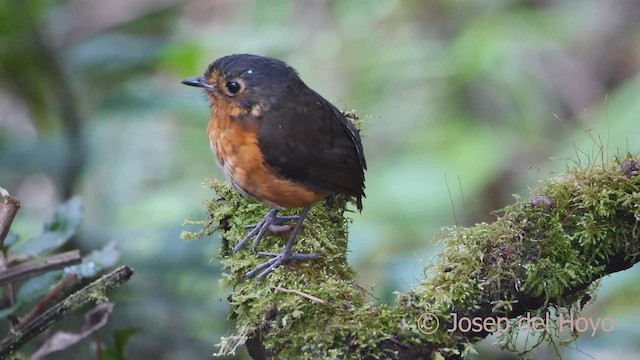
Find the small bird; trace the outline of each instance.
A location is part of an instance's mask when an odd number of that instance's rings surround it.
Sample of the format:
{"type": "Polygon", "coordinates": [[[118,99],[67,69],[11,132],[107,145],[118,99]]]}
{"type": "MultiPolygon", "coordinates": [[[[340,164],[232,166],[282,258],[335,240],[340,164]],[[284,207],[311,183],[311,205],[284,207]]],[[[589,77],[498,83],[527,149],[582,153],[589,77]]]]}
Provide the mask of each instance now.
{"type": "Polygon", "coordinates": [[[366,164],[359,132],[349,120],[333,105],[305,84],[294,69],[282,61],[267,57],[245,54],[235,54],[219,58],[210,64],[203,75],[183,80],[182,84],[203,88],[211,109],[207,135],[218,164],[231,184],[244,196],[264,203],[272,208],[259,223],[246,227],[253,229],[233,248],[234,253],[242,248],[254,237],[253,250],[257,247],[266,230],[276,233],[291,231],[291,227],[283,224],[289,221],[297,220],[286,245],[280,253],[258,252],[258,256],[272,257],[247,273],[246,277],[260,279],[285,262],[291,260],[308,260],[316,258],[320,254],[304,254],[293,252],[294,241],[312,205],[333,193],[355,197],[358,210],[362,210],[366,164]],[[302,207],[301,215],[290,217],[278,216],[278,210],[302,207]]]}

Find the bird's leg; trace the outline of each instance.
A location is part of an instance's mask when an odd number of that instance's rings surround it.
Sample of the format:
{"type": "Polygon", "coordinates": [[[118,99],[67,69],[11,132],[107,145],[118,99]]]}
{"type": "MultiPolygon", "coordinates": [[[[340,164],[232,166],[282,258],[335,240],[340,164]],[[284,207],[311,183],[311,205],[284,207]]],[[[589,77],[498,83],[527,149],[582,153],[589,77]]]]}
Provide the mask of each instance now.
{"type": "Polygon", "coordinates": [[[266,230],[270,231],[277,234],[287,232],[291,230],[291,226],[282,224],[288,221],[297,220],[299,216],[293,216],[277,217],[278,209],[271,209],[265,216],[263,220],[255,224],[245,226],[245,228],[253,228],[233,249],[233,254],[242,248],[243,248],[250,239],[255,236],[252,248],[255,250],[266,230]]]}
{"type": "Polygon", "coordinates": [[[250,271],[245,275],[248,279],[258,274],[255,280],[259,280],[285,262],[291,260],[310,260],[319,257],[319,254],[304,254],[296,253],[291,250],[296,237],[299,232],[306,217],[311,207],[307,206],[302,210],[297,223],[291,234],[285,247],[280,253],[262,252],[257,253],[260,256],[269,256],[272,258],[261,264],[254,269],[250,271]]]}

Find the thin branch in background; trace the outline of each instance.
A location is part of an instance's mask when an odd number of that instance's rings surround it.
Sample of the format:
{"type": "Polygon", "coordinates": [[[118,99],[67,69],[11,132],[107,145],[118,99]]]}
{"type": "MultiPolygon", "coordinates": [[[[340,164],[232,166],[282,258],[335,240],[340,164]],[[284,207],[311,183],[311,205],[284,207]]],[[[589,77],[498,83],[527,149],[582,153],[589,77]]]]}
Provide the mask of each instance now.
{"type": "Polygon", "coordinates": [[[106,293],[128,281],[133,274],[133,269],[127,266],[122,266],[112,272],[102,277],[73,294],[69,296],[24,326],[21,332],[17,333],[12,333],[0,342],[0,358],[5,358],[14,352],[19,348],[63,318],[69,313],[92,301],[99,301],[105,298],[106,293]]]}
{"type": "MultiPolygon", "coordinates": [[[[4,245],[4,241],[9,233],[13,220],[20,209],[20,199],[10,195],[8,191],[1,187],[0,188],[0,194],[3,198],[0,204],[0,252],[4,245]]],[[[13,306],[15,303],[15,296],[12,284],[8,284],[4,287],[3,296],[3,305],[13,306]]],[[[4,253],[0,253],[0,271],[4,271],[8,265],[4,253]]]]}
{"type": "MultiPolygon", "coordinates": [[[[5,189],[0,187],[0,194],[3,198],[0,204],[0,271],[5,271],[7,264],[5,257],[1,250],[4,246],[4,242],[16,215],[21,206],[21,203],[19,199],[10,195],[5,189]]],[[[14,305],[15,301],[14,297],[13,284],[7,284],[3,289],[3,298],[6,299],[6,303],[9,307],[14,305]]]]}
{"type": "Polygon", "coordinates": [[[61,269],[68,266],[78,264],[82,261],[79,250],[70,251],[42,258],[38,258],[22,264],[8,268],[8,269],[0,273],[0,285],[4,285],[10,283],[53,270],[61,269]]]}
{"type": "MultiPolygon", "coordinates": [[[[12,284],[8,282],[3,288],[3,296],[0,300],[0,309],[9,308],[15,304],[15,295],[12,284]]],[[[5,257],[4,253],[0,252],[0,274],[4,273],[8,266],[9,262],[7,258],[5,257]]]]}
{"type": "Polygon", "coordinates": [[[50,89],[50,93],[54,95],[56,104],[59,112],[58,117],[63,129],[64,136],[67,144],[67,150],[66,165],[62,172],[61,188],[63,198],[68,198],[72,196],[75,184],[80,175],[85,158],[82,148],[82,134],[83,123],[78,102],[73,90],[69,74],[67,74],[60,60],[59,55],[50,43],[49,39],[44,36],[41,23],[30,7],[28,2],[15,2],[19,5],[14,9],[22,14],[28,27],[29,35],[40,62],[41,69],[46,75],[46,84],[50,89]]]}
{"type": "Polygon", "coordinates": [[[21,205],[20,201],[18,198],[11,196],[7,194],[7,196],[5,196],[0,204],[0,248],[4,247],[4,242],[15,216],[21,205]]]}
{"type": "Polygon", "coordinates": [[[445,183],[449,197],[451,205],[452,212],[454,220],[454,224],[457,226],[458,226],[458,222],[456,213],[455,204],[454,200],[453,199],[451,191],[449,186],[448,181],[446,174],[445,175],[445,183]]]}

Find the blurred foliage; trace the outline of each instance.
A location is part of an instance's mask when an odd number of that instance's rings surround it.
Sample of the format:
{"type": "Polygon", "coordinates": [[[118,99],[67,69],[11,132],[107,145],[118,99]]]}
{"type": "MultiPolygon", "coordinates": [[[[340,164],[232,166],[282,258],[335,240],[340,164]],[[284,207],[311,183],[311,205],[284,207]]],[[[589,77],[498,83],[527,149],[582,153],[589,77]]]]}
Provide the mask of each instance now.
{"type": "MultiPolygon", "coordinates": [[[[0,6],[0,184],[22,199],[23,207],[14,232],[31,236],[67,194],[83,195],[87,214],[73,245],[88,250],[116,240],[122,252],[122,261],[136,268],[136,275],[125,289],[115,292],[119,309],[106,328],[139,328],[127,349],[132,358],[182,359],[202,358],[215,351],[212,344],[228,330],[226,296],[215,283],[220,276],[216,239],[192,243],[179,240],[182,220],[203,218],[200,202],[213,196],[198,183],[211,176],[220,177],[204,133],[209,112],[203,97],[180,85],[180,79],[201,73],[209,62],[225,54],[247,52],[277,57],[292,64],[308,84],[341,108],[358,110],[365,117],[364,144],[368,162],[366,210],[352,218],[350,258],[364,286],[371,287],[382,302],[392,302],[394,289],[406,290],[422,277],[421,268],[437,251],[431,240],[442,226],[492,220],[491,211],[511,202],[511,193],[526,194],[526,187],[565,168],[565,158],[592,159],[640,151],[639,129],[640,7],[637,0],[603,1],[591,0],[376,1],[364,3],[356,0],[192,1],[4,0],[0,6]]],[[[639,294],[636,268],[605,280],[603,291],[594,308],[597,316],[613,316],[622,330],[579,341],[580,350],[597,357],[638,351],[633,331],[625,331],[639,315],[632,299],[639,294]]],[[[566,358],[581,358],[581,352],[565,349],[566,358]]],[[[74,356],[87,359],[89,349],[74,356]]]]}
{"type": "Polygon", "coordinates": [[[136,329],[126,329],[124,330],[119,330],[115,331],[113,335],[114,341],[113,347],[108,348],[104,349],[103,354],[103,360],[126,360],[125,350],[125,346],[133,335],[134,335],[139,331],[136,329]]]}
{"type": "Polygon", "coordinates": [[[9,247],[12,252],[23,253],[34,256],[39,256],[61,246],[69,240],[76,232],[79,225],[82,220],[82,215],[83,203],[80,197],[75,197],[59,206],[52,219],[45,223],[43,233],[23,241],[18,242],[9,247]]]}

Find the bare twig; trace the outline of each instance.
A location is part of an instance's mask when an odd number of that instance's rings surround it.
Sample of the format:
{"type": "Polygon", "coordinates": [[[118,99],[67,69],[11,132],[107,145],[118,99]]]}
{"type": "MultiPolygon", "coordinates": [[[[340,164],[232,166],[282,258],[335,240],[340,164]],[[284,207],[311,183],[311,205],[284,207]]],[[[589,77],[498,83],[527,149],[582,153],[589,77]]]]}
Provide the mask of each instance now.
{"type": "Polygon", "coordinates": [[[47,257],[35,259],[19,265],[11,267],[0,273],[0,285],[11,283],[20,280],[39,274],[77,264],[81,262],[80,252],[77,249],[59,254],[53,255],[47,257]]]}
{"type": "Polygon", "coordinates": [[[20,201],[18,198],[8,195],[3,200],[0,204],[0,248],[4,246],[4,242],[12,223],[15,216],[21,205],[20,201]]]}
{"type": "MultiPolygon", "coordinates": [[[[0,187],[0,196],[2,196],[2,203],[0,203],[0,272],[5,271],[8,265],[8,260],[1,251],[13,221],[21,205],[20,201],[18,198],[11,196],[6,189],[0,187]]],[[[7,284],[3,290],[3,297],[0,302],[0,308],[3,308],[13,306],[15,302],[15,296],[12,284],[7,284]]]]}
{"type": "Polygon", "coordinates": [[[288,289],[278,286],[276,286],[275,289],[277,291],[296,294],[303,297],[308,299],[315,303],[322,305],[326,305],[326,301],[311,295],[298,290],[288,289]]]}
{"type": "Polygon", "coordinates": [[[54,305],[56,301],[60,299],[63,296],[65,292],[69,291],[74,285],[78,283],[80,279],[76,273],[69,272],[54,286],[48,294],[38,301],[38,302],[20,321],[20,323],[15,326],[16,331],[21,331],[26,325],[48,308],[54,305]]]}
{"type": "MultiPolygon", "coordinates": [[[[0,301],[0,309],[8,308],[15,304],[15,295],[13,290],[13,286],[10,282],[3,287],[3,297],[0,301]]],[[[0,251],[0,274],[4,272],[7,268],[9,263],[9,259],[0,251]]]]}
{"type": "Polygon", "coordinates": [[[65,299],[36,318],[25,326],[20,333],[12,333],[0,343],[0,358],[5,358],[16,350],[55,323],[63,318],[69,313],[92,301],[99,301],[105,298],[105,293],[126,282],[130,279],[133,274],[133,269],[127,266],[122,266],[111,273],[102,277],[75,293],[69,296],[65,299]]]}

